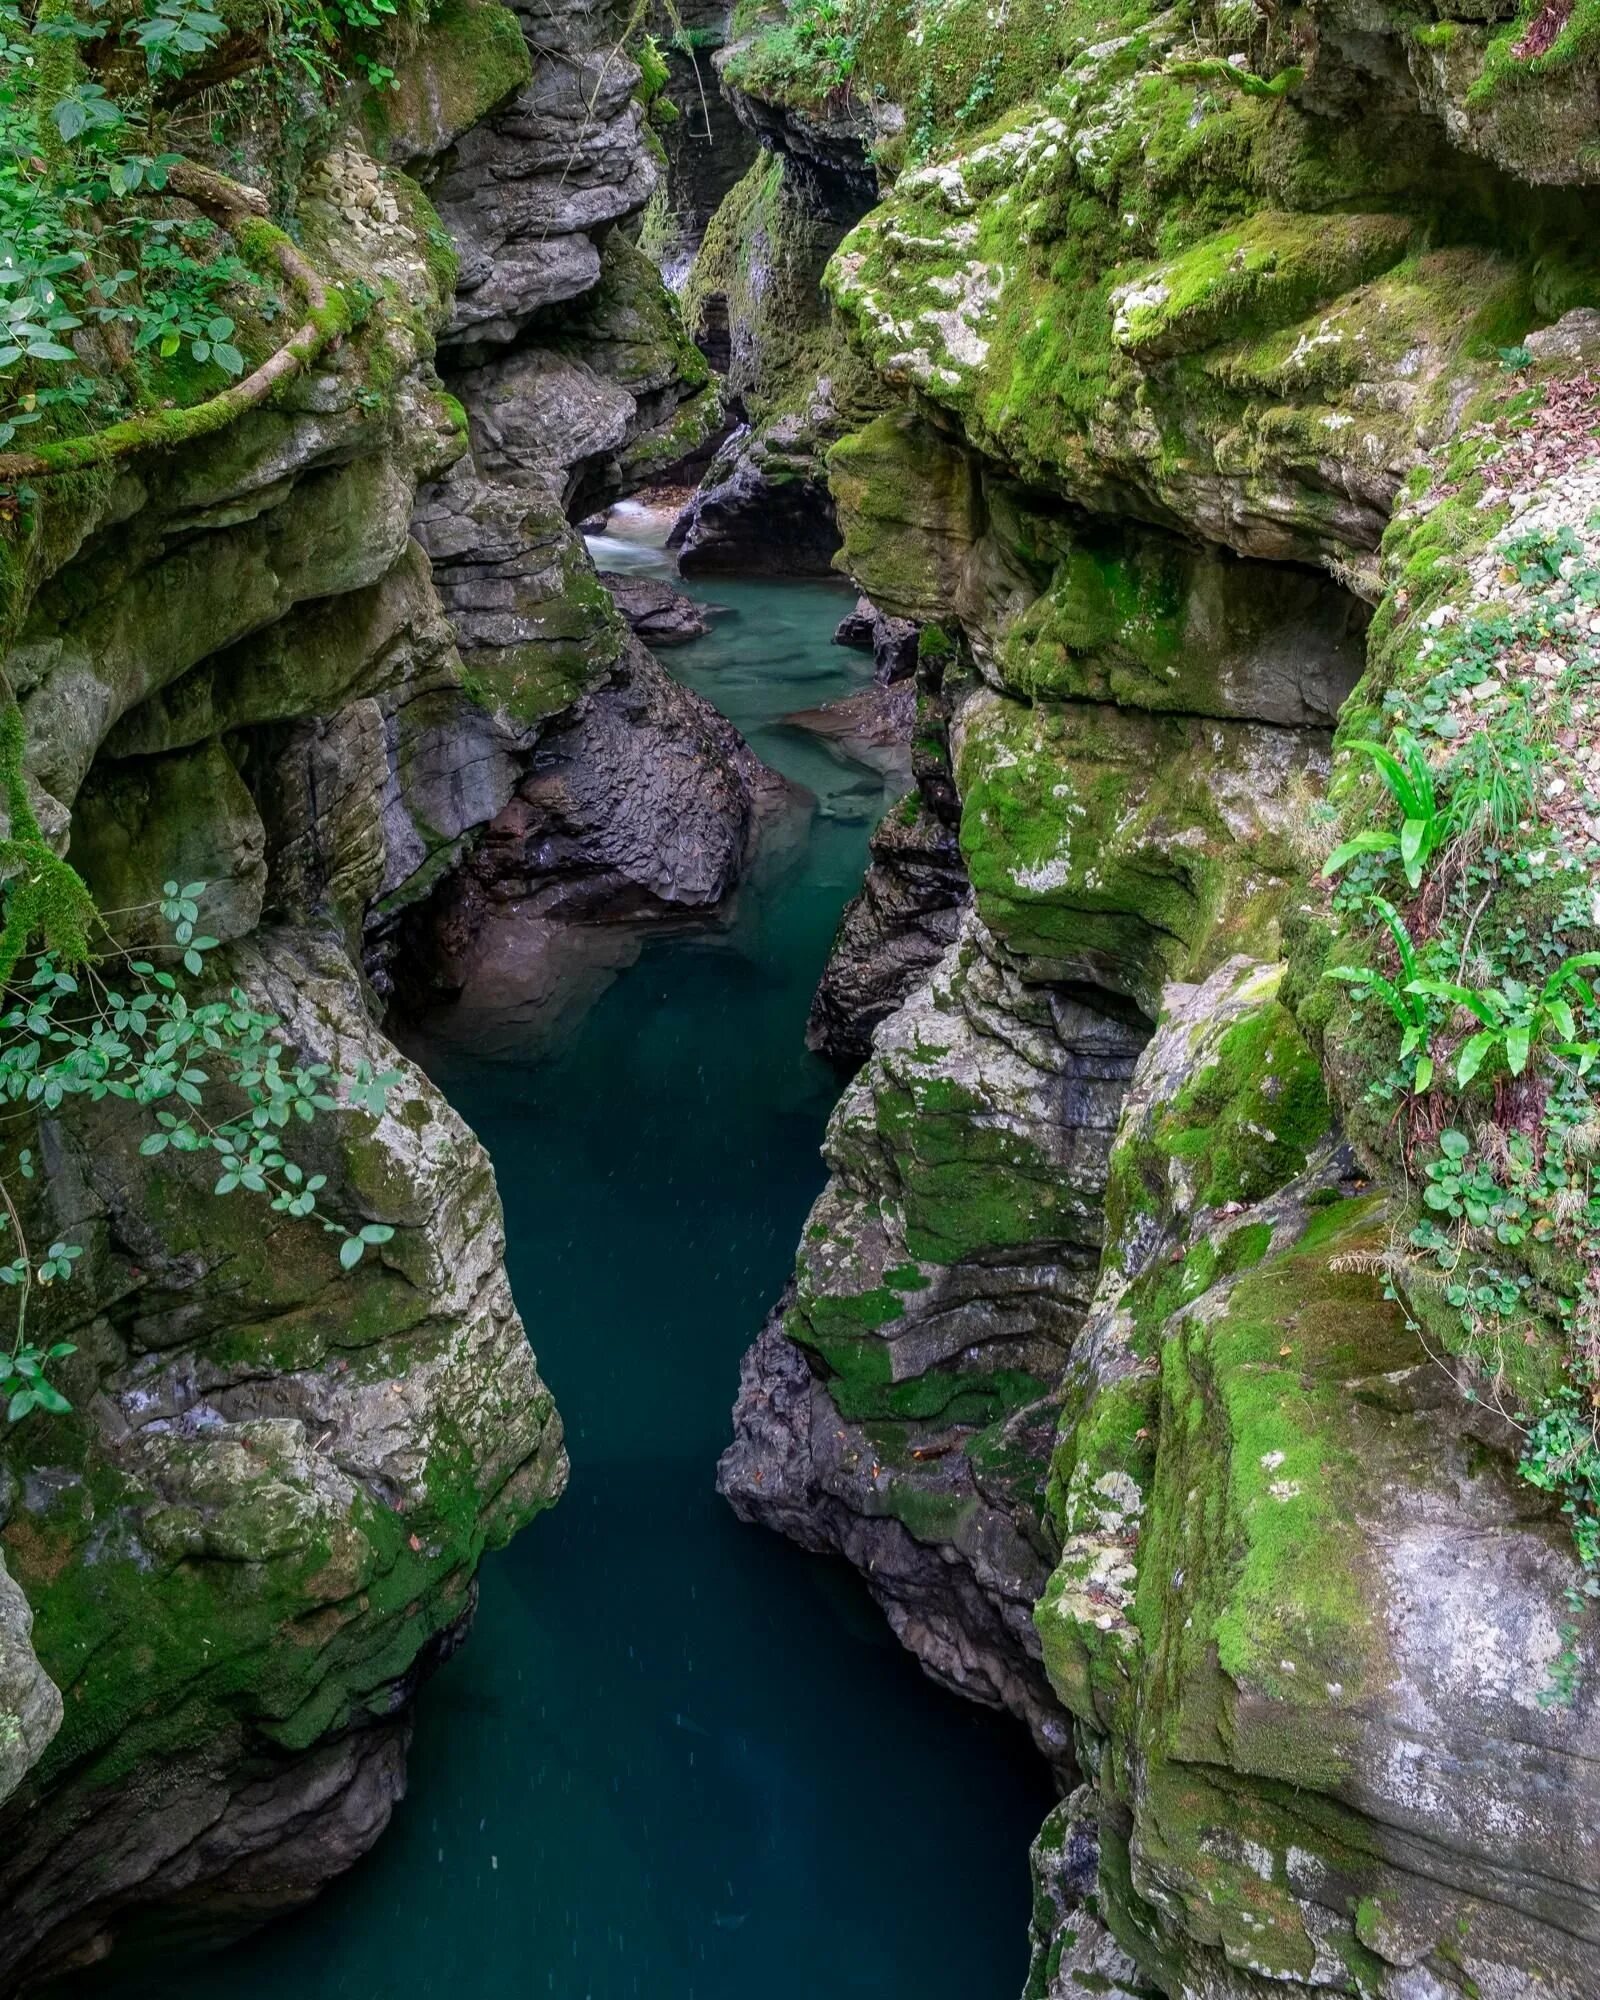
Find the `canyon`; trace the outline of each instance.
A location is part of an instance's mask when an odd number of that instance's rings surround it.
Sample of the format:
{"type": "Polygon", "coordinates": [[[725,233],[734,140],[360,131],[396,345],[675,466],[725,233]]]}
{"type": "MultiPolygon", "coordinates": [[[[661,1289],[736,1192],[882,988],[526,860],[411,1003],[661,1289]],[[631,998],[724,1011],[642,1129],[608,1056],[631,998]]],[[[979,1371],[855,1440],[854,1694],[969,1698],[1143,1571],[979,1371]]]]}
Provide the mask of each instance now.
{"type": "Polygon", "coordinates": [[[535,1963],[552,1992],[812,1991],[853,1969],[876,1989],[1215,2000],[1331,1990],[1390,2000],[1595,2000],[1600,1993],[1600,1134],[1590,1073],[1599,1056],[1600,98],[1590,10],[1009,0],[810,0],[624,19],[597,0],[450,0],[386,21],[322,17],[344,67],[308,84],[254,13],[199,29],[207,134],[172,72],[23,10],[4,30],[51,101],[12,92],[8,230],[61,166],[89,247],[28,281],[38,317],[83,290],[52,346],[19,315],[0,456],[0,628],[7,686],[5,1202],[19,1312],[0,1480],[0,1804],[9,1843],[0,1979],[7,1991],[304,1983],[349,1969],[421,1992],[467,1954],[485,1987],[535,1963]],[[187,246],[230,263],[201,318],[130,354],[114,301],[187,246]],[[123,92],[174,151],[107,170],[62,113],[123,92]],[[393,1845],[444,1875],[426,1939],[372,1913],[393,1845]],[[530,1791],[484,1871],[464,1856],[512,1770],[530,1791]],[[326,1894],[256,1961],[187,1958],[326,1894]],[[144,276],[76,276],[118,229],[144,276]],[[403,1793],[416,1729],[438,1843],[403,1793]],[[100,387],[55,392],[52,352],[100,387]],[[675,1821],[722,1820],[704,1854],[675,1821]]]}

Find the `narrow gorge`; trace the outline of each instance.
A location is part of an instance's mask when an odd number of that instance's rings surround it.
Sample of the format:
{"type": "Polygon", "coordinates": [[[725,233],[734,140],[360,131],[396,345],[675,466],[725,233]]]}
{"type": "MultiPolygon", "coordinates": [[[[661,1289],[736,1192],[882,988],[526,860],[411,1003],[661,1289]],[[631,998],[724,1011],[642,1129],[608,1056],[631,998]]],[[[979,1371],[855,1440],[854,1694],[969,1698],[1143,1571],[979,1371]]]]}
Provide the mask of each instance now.
{"type": "Polygon", "coordinates": [[[1115,2000],[1600,2000],[1600,33],[1591,0],[741,0],[733,9],[573,0],[0,0],[0,968],[0,1275],[9,1309],[0,1464],[0,1991],[94,1997],[539,1991],[571,2000],[859,1993],[1115,2000]]]}

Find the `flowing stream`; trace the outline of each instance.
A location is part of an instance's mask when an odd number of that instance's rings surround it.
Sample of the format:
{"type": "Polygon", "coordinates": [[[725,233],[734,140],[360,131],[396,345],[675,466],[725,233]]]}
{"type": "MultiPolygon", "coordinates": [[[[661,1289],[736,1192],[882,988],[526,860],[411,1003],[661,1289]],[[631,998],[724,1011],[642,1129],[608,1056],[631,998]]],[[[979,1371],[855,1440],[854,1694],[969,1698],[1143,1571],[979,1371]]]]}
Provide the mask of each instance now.
{"type": "MultiPolygon", "coordinates": [[[[121,1999],[472,2000],[757,2000],[1016,2000],[1026,1964],[1027,1845],[1050,1801],[1042,1771],[1016,1728],[936,1691],[897,1645],[852,1572],[736,1522],[711,1486],[744,1349],[784,1281],[803,1218],[824,1177],[818,1147],[839,1080],[802,1045],[806,1009],[841,907],[858,886],[886,781],[778,720],[865,684],[869,661],[828,643],[850,595],[827,582],[717,580],[689,590],[725,608],[708,636],[663,658],[738,724],[760,756],[817,795],[816,815],[741,891],[729,920],[632,935],[582,1016],[557,1035],[515,1011],[441,1019],[409,1042],[490,1149],[505,1206],[511,1278],[539,1360],[566,1420],[573,1479],[562,1503],[486,1565],[473,1638],[423,1694],[406,1799],[373,1855],[310,1908],[225,1955],[115,1983],[121,1999]]],[[[672,574],[642,509],[624,509],[594,551],[601,566],[672,574]]]]}

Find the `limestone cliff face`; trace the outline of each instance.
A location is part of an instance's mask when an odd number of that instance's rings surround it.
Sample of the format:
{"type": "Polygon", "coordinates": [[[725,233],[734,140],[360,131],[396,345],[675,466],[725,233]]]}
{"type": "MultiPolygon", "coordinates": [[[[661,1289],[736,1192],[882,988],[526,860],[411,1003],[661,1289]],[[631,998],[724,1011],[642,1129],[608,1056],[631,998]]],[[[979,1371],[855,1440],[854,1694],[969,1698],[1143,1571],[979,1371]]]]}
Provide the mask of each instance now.
{"type": "Polygon", "coordinates": [[[0,1771],[8,1862],[0,1984],[11,1991],[103,1955],[134,1915],[219,1935],[305,1899],[376,1840],[401,1792],[412,1695],[469,1626],[479,1559],[559,1497],[566,1475],[561,1426],[509,1294],[494,1176],[477,1140],[381,1030],[381,1007],[401,926],[454,878],[527,783],[625,881],[645,867],[618,778],[674,732],[699,746],[654,809],[724,838],[722,865],[689,881],[657,842],[648,888],[713,901],[738,874],[763,773],[729,729],[669,683],[613,612],[566,514],[586,494],[622,491],[703,429],[716,401],[651,272],[613,227],[653,185],[630,63],[603,59],[619,30],[599,9],[541,22],[535,59],[516,16],[483,0],[437,9],[385,97],[356,104],[292,178],[292,231],[352,324],[261,408],[180,449],[143,451],[102,475],[42,484],[10,585],[4,666],[25,726],[23,776],[38,817],[125,935],[165,881],[206,883],[201,927],[220,940],[204,976],[276,1016],[295,1061],[391,1080],[386,1111],[334,1111],[309,1128],[298,1159],[342,1224],[386,1237],[350,1274],[322,1231],[238,1192],[218,1197],[215,1159],[145,1148],[152,1112],[106,1097],[12,1123],[6,1159],[30,1240],[79,1246],[73,1280],[36,1298],[31,1329],[77,1347],[58,1374],[71,1413],[17,1423],[0,1442],[0,1771]],[[25,1144],[44,1172],[12,1173],[25,1144]]]}
{"type": "Polygon", "coordinates": [[[1564,15],[1431,23],[1311,5],[1206,24],[1154,10],[1022,9],[999,36],[982,7],[856,11],[850,81],[795,16],[773,15],[737,72],[788,120],[871,119],[884,184],[825,278],[847,337],[905,403],[832,447],[829,474],[848,570],[881,608],[941,629],[948,778],[973,903],[957,945],[882,1026],[828,1133],[829,1184],[803,1232],[792,1290],[749,1354],[721,1484],[741,1513],[856,1561],[901,1636],[940,1680],[1023,1717],[1071,1791],[1038,1840],[1030,1996],[1587,1995],[1595,1986],[1597,1670],[1585,1423],[1556,1464],[1537,1454],[1592,1391],[1593,1246],[1581,1189],[1591,1104],[1575,1047],[1494,1054],[1516,992],[1471,1019],[1461,980],[1514,981],[1523,936],[1544,976],[1596,949],[1587,697],[1594,332],[1592,56],[1564,15]],[[1389,734],[1477,834],[1402,860],[1396,804],[1368,759],[1339,751],[1389,734]],[[1466,773],[1537,739],[1539,776],[1496,823],[1466,773]],[[1369,838],[1342,887],[1320,879],[1336,837],[1369,838]],[[1405,1048],[1377,980],[1420,1025],[1405,1048]]]}
{"type": "MultiPolygon", "coordinates": [[[[884,406],[884,391],[875,373],[842,343],[821,294],[822,272],[847,229],[860,218],[872,198],[864,135],[854,128],[825,149],[746,94],[729,87],[728,99],[761,140],[761,152],[712,217],[683,288],[686,322],[707,352],[719,356],[729,408],[743,420],[723,444],[672,535],[684,573],[778,569],[784,573],[828,573],[839,543],[823,458],[826,448],[884,406]]],[[[714,58],[720,75],[737,55],[737,45],[714,58]]]]}
{"type": "Polygon", "coordinates": [[[492,715],[516,768],[466,869],[443,881],[407,935],[442,984],[455,987],[506,947],[502,919],[583,918],[710,906],[729,890],[749,857],[761,808],[780,791],[728,728],[636,645],[589,561],[575,520],[668,473],[720,427],[722,403],[708,363],[686,333],[655,267],[619,223],[640,210],[658,185],[633,63],[616,44],[617,22],[585,1],[529,17],[534,76],[509,103],[421,169],[464,258],[439,364],[465,415],[467,451],[419,495],[415,519],[477,703],[492,715]]]}

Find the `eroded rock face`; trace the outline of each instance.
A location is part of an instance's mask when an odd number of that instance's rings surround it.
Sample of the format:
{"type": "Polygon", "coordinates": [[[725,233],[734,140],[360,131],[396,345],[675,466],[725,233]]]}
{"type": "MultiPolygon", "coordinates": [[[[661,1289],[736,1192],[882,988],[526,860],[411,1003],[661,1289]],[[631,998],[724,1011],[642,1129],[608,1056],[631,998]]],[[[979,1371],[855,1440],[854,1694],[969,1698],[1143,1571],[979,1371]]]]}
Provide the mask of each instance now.
{"type": "Polygon", "coordinates": [[[848,175],[781,148],[761,153],[742,180],[727,194],[706,232],[682,295],[687,324],[709,353],[726,345],[725,390],[731,406],[749,420],[722,445],[672,535],[684,573],[731,571],[827,574],[839,544],[823,459],[826,448],[883,405],[877,379],[843,344],[820,296],[821,273],[847,227],[861,214],[869,195],[859,169],[848,175]]]}
{"type": "Polygon", "coordinates": [[[1099,1868],[1098,1909],[1164,1991],[1257,1992],[1259,1975],[1315,1989],[1351,1975],[1384,1996],[1478,1988],[1576,1996],[1590,1983],[1592,1911],[1579,1912],[1595,1865],[1581,1805],[1598,1716],[1592,1684],[1569,1706],[1539,1700],[1560,1644],[1558,1608],[1575,1566],[1565,1534],[1470,1436],[1455,1384],[1391,1301],[1374,1266],[1388,1235],[1385,1208],[1338,1145],[1314,1145],[1304,1173],[1291,1172],[1315,1126],[1320,1076],[1277,993],[1278,971],[1239,961],[1201,988],[1175,988],[1135,1080],[1112,1155],[1107,1250],[1094,1306],[1074,1354],[1055,1472],[1063,1555],[1037,1613],[1052,1682],[1076,1715],[1111,1865],[1099,1868]],[[1541,1797],[1567,1803],[1529,1844],[1541,1797]]]}
{"type": "Polygon", "coordinates": [[[441,160],[430,186],[436,207],[462,258],[456,301],[444,338],[448,345],[471,350],[510,343],[540,309],[588,293],[601,278],[599,239],[607,226],[643,207],[656,184],[656,170],[642,141],[643,110],[633,95],[638,68],[616,47],[612,16],[594,0],[567,0],[567,4],[523,10],[526,37],[536,51],[530,80],[506,108],[465,133],[441,160]]]}
{"type": "Polygon", "coordinates": [[[141,1152],[151,1114],[112,1100],[75,1103],[27,1136],[47,1170],[26,1185],[28,1235],[84,1247],[74,1280],[39,1303],[41,1332],[76,1344],[59,1377],[72,1411],[8,1431],[0,1493],[0,1784],[10,1865],[0,1980],[9,1990],[101,1956],[132,1919],[216,1939],[308,1897],[376,1840],[402,1790],[412,1695],[469,1625],[477,1563],[562,1491],[562,1431],[508,1292],[494,1177],[474,1138],[374,1022],[404,921],[450,877],[536,767],[546,830],[628,894],[705,905],[737,876],[765,779],[736,736],[631,642],[566,516],[584,478],[608,491],[669,460],[710,421],[706,371],[631,245],[600,240],[650,186],[626,64],[596,125],[576,95],[613,32],[599,12],[571,9],[534,68],[518,21],[488,0],[452,0],[420,30],[415,59],[365,144],[347,132],[304,174],[294,233],[328,278],[377,303],[305,378],[212,439],[138,460],[85,494],[47,492],[30,597],[5,639],[38,814],[130,937],[164,879],[206,881],[201,927],[223,941],[207,969],[277,1015],[294,1060],[395,1078],[385,1113],[328,1112],[295,1150],[342,1224],[394,1232],[345,1274],[334,1239],[237,1191],[218,1197],[203,1155],[141,1152]],[[439,223],[400,161],[429,176],[462,223],[467,281],[454,351],[481,390],[468,417],[441,389],[430,357],[452,307],[439,223]],[[569,282],[593,294],[540,345],[513,341],[569,282]],[[567,139],[582,125],[587,141],[559,200],[567,139]]]}
{"type": "Polygon", "coordinates": [[[429,915],[442,953],[458,981],[471,959],[476,931],[496,908],[520,923],[554,916],[575,921],[708,910],[724,899],[743,873],[764,818],[798,804],[792,788],[756,760],[735,729],[702,698],[670,678],[641,644],[630,639],[615,674],[548,726],[510,802],[495,818],[464,868],[443,890],[429,915]]]}
{"type": "Polygon", "coordinates": [[[301,1901],[371,1845],[402,1790],[410,1695],[469,1620],[476,1561],[559,1495],[566,1476],[560,1424],[538,1374],[504,1274],[498,1197],[484,1152],[428,1081],[399,1057],[367,1016],[350,961],[324,935],[265,929],[233,954],[232,976],[281,1018],[287,1038],[308,1059],[397,1070],[400,1079],[382,1119],[336,1115],[300,1149],[347,1217],[389,1222],[396,1235],[370,1267],[345,1278],[331,1242],[290,1218],[214,1198],[205,1159],[141,1158],[142,1114],[111,1104],[43,1128],[48,1174],[39,1221],[85,1246],[81,1291],[51,1314],[79,1349],[65,1375],[75,1414],[9,1442],[19,1492],[4,1533],[11,1563],[35,1610],[35,1644],[65,1696],[65,1723],[10,1805],[6,1977],[15,1983],[99,1955],[134,1908],[225,1929],[301,1901]]]}
{"type": "Polygon", "coordinates": [[[894,1012],[954,941],[969,888],[955,830],[932,812],[915,791],[888,813],[871,835],[871,859],[862,889],[844,912],[808,1015],[807,1044],[849,1070],[866,1060],[874,1029],[894,1012]]]}
{"type": "MultiPolygon", "coordinates": [[[[1594,1987],[1594,1630],[1557,1609],[1586,1601],[1567,1523],[1526,1479],[1484,1343],[1412,1268],[1407,1184],[1435,1139],[1384,1072],[1399,1040],[1325,970],[1395,971],[1394,933],[1326,901],[1334,744],[1382,736],[1402,714],[1443,770],[1457,742],[1513,710],[1525,663],[1577,703],[1524,833],[1564,874],[1551,962],[1593,941],[1589,864],[1550,830],[1580,792],[1588,839],[1586,615],[1567,601],[1590,568],[1595,267],[1591,200],[1545,190],[1593,175],[1594,58],[1563,9],[1418,27],[1380,9],[1292,8],[1236,56],[1160,8],[1071,16],[1062,44],[1011,38],[989,58],[988,18],[958,4],[856,17],[856,101],[884,134],[896,99],[919,120],[878,203],[842,243],[825,280],[853,345],[907,401],[830,448],[843,563],[875,604],[949,645],[939,690],[948,766],[923,756],[907,828],[954,826],[972,898],[955,951],[885,1020],[829,1134],[833,1179],[800,1244],[794,1289],[751,1353],[723,1478],[739,1511],[863,1563],[896,1628],[946,1682],[1024,1712],[1074,1791],[1036,1844],[1031,2000],[1104,1993],[1240,2000],[1343,1989],[1403,2000],[1498,1994],[1574,2000],[1594,1987]],[[1007,1623],[1018,1531],[1052,1572],[1035,1614],[1050,1701],[1007,1623]],[[1035,1096],[1089,1019],[1124,1035],[1122,1074],[1035,1096]],[[1524,546],[1564,550],[1538,646],[1524,546]],[[1450,239],[1414,235],[1417,195],[1452,189],[1450,239]]],[[[897,955],[877,862],[820,989],[814,1021],[833,1037],[879,1006],[872,969],[897,955]]],[[[797,130],[831,108],[778,33],[742,59],[797,130]]],[[[1390,819],[1381,781],[1350,757],[1338,837],[1390,819]]],[[[1514,1345],[1518,1383],[1572,1360],[1539,1307],[1514,1345]]],[[[1441,1118],[1511,1115],[1450,1088],[1426,1100],[1441,1118]]],[[[1540,1279],[1485,1235],[1483,1264],[1540,1279]]],[[[1388,873],[1414,931],[1432,918],[1388,873]]]]}
{"type": "Polygon", "coordinates": [[[858,1563],[899,1634],[937,1678],[1023,1718],[1052,1762],[1071,1760],[1064,1720],[1043,1682],[1028,1610],[1048,1561],[1040,1448],[1056,1424],[1055,1386],[1093,1284],[1106,1147],[1143,1032],[1064,995],[1026,991],[972,918],[927,983],[877,1030],[870,1061],[836,1108],[824,1150],[833,1176],[805,1226],[792,1303],[763,1335],[747,1366],[720,1484],[742,1515],[795,1533],[809,1517],[808,1545],[837,1547],[858,1563]]]}

